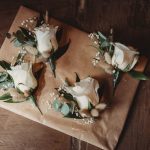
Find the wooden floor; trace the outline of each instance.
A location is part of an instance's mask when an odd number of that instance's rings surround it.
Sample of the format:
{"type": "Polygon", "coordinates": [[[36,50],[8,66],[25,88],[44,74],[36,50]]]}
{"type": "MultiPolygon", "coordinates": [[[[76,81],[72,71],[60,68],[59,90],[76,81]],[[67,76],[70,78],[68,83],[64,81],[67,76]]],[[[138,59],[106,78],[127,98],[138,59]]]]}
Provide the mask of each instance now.
{"type": "MultiPolygon", "coordinates": [[[[4,40],[5,34],[9,28],[20,5],[24,5],[28,7],[39,11],[43,11],[46,9],[48,9],[52,16],[71,24],[75,26],[88,32],[99,30],[107,34],[110,28],[113,27],[115,31],[115,39],[126,44],[134,45],[136,47],[145,55],[150,58],[150,0],[127,0],[125,1],[119,0],[75,0],[9,0],[0,0],[0,46],[4,40]],[[81,2],[85,1],[85,5],[82,6],[81,2]]],[[[71,138],[71,137],[49,128],[24,118],[2,109],[0,109],[0,150],[97,150],[99,149],[84,142],[79,141],[71,138]]],[[[124,129],[116,149],[119,150],[150,150],[150,81],[141,82],[136,95],[124,129]]],[[[150,75],[150,63],[149,63],[145,72],[150,75]]]]}

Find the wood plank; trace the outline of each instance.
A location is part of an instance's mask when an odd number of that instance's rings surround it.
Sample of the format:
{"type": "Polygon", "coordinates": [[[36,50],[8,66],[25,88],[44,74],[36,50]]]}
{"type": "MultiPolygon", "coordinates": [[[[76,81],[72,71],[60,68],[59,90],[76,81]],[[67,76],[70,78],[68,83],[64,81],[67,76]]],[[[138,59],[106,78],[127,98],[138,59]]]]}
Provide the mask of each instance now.
{"type": "Polygon", "coordinates": [[[66,150],[70,150],[70,137],[57,131],[44,126],[27,119],[24,118],[15,114],[2,109],[0,109],[0,135],[0,149],[3,150],[49,150],[51,149],[56,150],[60,150],[63,148],[62,147],[66,150]]]}

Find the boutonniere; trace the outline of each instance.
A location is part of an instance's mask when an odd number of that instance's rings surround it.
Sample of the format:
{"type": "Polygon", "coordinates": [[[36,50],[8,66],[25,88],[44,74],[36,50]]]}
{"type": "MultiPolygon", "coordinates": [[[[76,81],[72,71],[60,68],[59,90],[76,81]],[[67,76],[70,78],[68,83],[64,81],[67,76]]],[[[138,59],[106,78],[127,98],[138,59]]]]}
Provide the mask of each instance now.
{"type": "Polygon", "coordinates": [[[97,118],[99,117],[101,112],[107,107],[106,103],[100,100],[99,91],[101,85],[99,85],[98,81],[93,78],[89,77],[88,77],[84,79],[80,80],[78,75],[76,74],[77,75],[76,80],[76,82],[72,85],[66,80],[65,84],[56,89],[58,91],[59,95],[58,97],[54,99],[53,103],[53,107],[55,110],[56,111],[61,113],[64,117],[78,119],[83,119],[87,118],[91,119],[97,118]]]}
{"type": "Polygon", "coordinates": [[[114,89],[119,81],[121,72],[122,73],[125,72],[129,73],[132,77],[141,80],[145,80],[150,79],[141,72],[135,71],[134,68],[137,63],[140,56],[140,54],[138,51],[131,47],[128,47],[120,43],[111,41],[111,38],[107,38],[100,32],[96,32],[98,33],[93,33],[89,34],[90,39],[94,42],[94,45],[91,46],[93,46],[97,49],[98,53],[97,51],[95,58],[93,58],[92,62],[94,66],[98,66],[104,69],[107,73],[112,74],[114,79],[113,78],[114,87],[114,89]]]}
{"type": "MultiPolygon", "coordinates": [[[[0,73],[0,89],[4,90],[5,95],[0,96],[0,100],[3,100],[4,102],[11,103],[18,103],[23,102],[29,100],[33,101],[40,111],[41,112],[37,104],[34,96],[34,92],[38,84],[34,74],[33,74],[32,68],[32,64],[30,63],[22,63],[18,65],[12,66],[8,62],[4,61],[0,61],[0,65],[4,70],[4,71],[0,73]]],[[[35,69],[38,67],[34,67],[36,72],[33,73],[36,73],[42,68],[35,69]]]]}
{"type": "Polygon", "coordinates": [[[22,55],[19,51],[18,58],[21,54],[23,58],[25,56],[28,54],[32,55],[34,58],[34,62],[49,62],[51,69],[55,77],[56,77],[55,72],[56,66],[56,62],[67,50],[69,46],[70,42],[70,41],[65,45],[61,47],[59,47],[59,42],[61,39],[61,35],[62,37],[63,30],[57,26],[55,26],[48,24],[48,13],[46,10],[46,15],[43,17],[41,14],[39,17],[35,17],[24,20],[21,24],[21,25],[17,31],[13,33],[12,34],[8,33],[5,35],[9,38],[13,40],[10,41],[13,42],[15,47],[20,47],[25,54],[22,55]]]}

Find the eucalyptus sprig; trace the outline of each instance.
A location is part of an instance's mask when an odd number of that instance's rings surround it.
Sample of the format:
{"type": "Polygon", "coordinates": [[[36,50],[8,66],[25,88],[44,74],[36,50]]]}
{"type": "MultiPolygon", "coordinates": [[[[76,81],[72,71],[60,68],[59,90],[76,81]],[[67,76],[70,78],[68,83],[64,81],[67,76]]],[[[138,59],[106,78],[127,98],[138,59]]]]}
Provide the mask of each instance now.
{"type": "MultiPolygon", "coordinates": [[[[29,45],[35,47],[36,49],[37,45],[37,44],[34,32],[27,28],[28,24],[25,25],[27,27],[22,26],[21,25],[17,31],[12,33],[13,34],[9,33],[6,33],[6,37],[9,39],[13,39],[10,41],[13,42],[15,47],[21,47],[25,45],[29,45]]],[[[34,17],[30,19],[28,19],[24,21],[22,22],[24,22],[23,25],[25,24],[26,21],[31,22],[29,21],[33,22],[36,22],[35,26],[32,28],[38,27],[44,24],[45,22],[44,17],[41,13],[39,16],[40,17],[34,17]]]]}
{"type": "MultiPolygon", "coordinates": [[[[94,46],[98,51],[98,52],[92,62],[94,66],[103,58],[105,63],[106,63],[108,68],[113,68],[112,72],[113,78],[113,84],[114,90],[112,91],[115,91],[116,87],[118,84],[120,80],[120,77],[122,73],[127,73],[133,77],[134,78],[140,80],[148,80],[149,78],[141,72],[136,72],[138,71],[133,70],[133,68],[136,63],[138,59],[138,57],[137,56],[135,61],[135,57],[133,60],[131,64],[131,62],[127,65],[125,69],[119,68],[119,66],[116,60],[116,65],[113,61],[119,57],[117,52],[115,50],[117,44],[117,46],[119,45],[120,47],[118,49],[121,47],[123,47],[124,48],[119,50],[122,51],[122,53],[127,49],[129,50],[128,55],[131,55],[130,51],[132,51],[132,50],[127,47],[124,45],[120,43],[117,43],[113,42],[113,36],[111,32],[111,39],[109,35],[109,38],[105,37],[102,33],[98,31],[99,32],[93,33],[92,32],[89,36],[93,41],[94,42],[94,46]],[[109,66],[111,67],[108,67],[109,66]]],[[[140,53],[133,51],[136,56],[137,55],[140,53]]]]}
{"type": "MultiPolygon", "coordinates": [[[[61,88],[56,88],[56,90],[57,90],[59,94],[59,98],[54,99],[53,103],[53,107],[55,111],[60,112],[64,117],[71,118],[80,119],[84,118],[80,115],[79,111],[79,107],[78,104],[74,98],[71,94],[65,91],[65,89],[61,88]],[[65,102],[64,102],[61,100],[60,99],[62,96],[65,100],[65,102]]],[[[76,75],[76,80],[77,82],[81,80],[80,79],[77,73],[75,73],[76,75]]],[[[68,85],[71,85],[67,79],[66,79],[65,83],[68,85]]]]}
{"type": "Polygon", "coordinates": [[[109,52],[109,53],[112,57],[114,48],[113,43],[113,42],[102,34],[102,33],[98,31],[99,32],[92,33],[88,36],[94,41],[95,45],[93,45],[99,52],[101,56],[103,56],[105,52],[109,52]]]}
{"type": "MultiPolygon", "coordinates": [[[[86,92],[87,89],[89,91],[87,86],[91,86],[89,88],[94,88],[95,90],[95,86],[97,87],[99,83],[95,80],[90,77],[86,78],[87,79],[80,80],[80,78],[78,74],[76,73],[75,72],[76,78],[75,84],[72,85],[66,77],[66,79],[64,85],[56,89],[59,94],[56,96],[55,97],[53,102],[52,105],[55,111],[60,112],[64,117],[78,119],[84,119],[82,118],[90,119],[95,118],[99,116],[99,109],[101,109],[102,107],[103,111],[106,107],[106,104],[101,104],[95,101],[95,99],[91,100],[89,95],[91,94],[86,92]],[[76,91],[73,92],[73,88],[74,89],[78,87],[81,91],[78,90],[78,92],[76,91]],[[82,103],[82,99],[85,95],[85,98],[82,103]],[[80,100],[78,99],[81,95],[82,98],[80,100]],[[79,96],[76,95],[80,94],[79,95],[79,96]]],[[[96,88],[96,92],[97,94],[99,93],[96,88]]],[[[99,97],[97,96],[96,96],[97,98],[99,97]]]]}
{"type": "Polygon", "coordinates": [[[12,38],[11,42],[13,42],[15,47],[22,47],[26,45],[31,45],[29,46],[37,47],[37,44],[34,33],[25,28],[21,27],[20,26],[18,31],[17,29],[17,31],[12,33],[13,34],[8,33],[7,32],[6,37],[10,39],[11,38],[12,38]]]}
{"type": "MultiPolygon", "coordinates": [[[[32,101],[39,110],[42,115],[42,112],[39,107],[35,98],[33,95],[35,91],[36,90],[30,89],[30,90],[28,94],[27,93],[27,97],[22,91],[16,87],[15,86],[13,79],[8,73],[7,70],[11,70],[11,64],[3,60],[1,61],[0,62],[0,66],[5,70],[2,72],[0,72],[0,89],[6,90],[6,93],[0,96],[0,100],[4,102],[11,103],[20,103],[28,100],[32,101]],[[15,96],[12,96],[10,91],[9,90],[10,88],[15,90],[23,99],[24,100],[17,100],[16,101],[15,96]]],[[[37,72],[41,71],[42,67],[39,71],[37,72]]]]}

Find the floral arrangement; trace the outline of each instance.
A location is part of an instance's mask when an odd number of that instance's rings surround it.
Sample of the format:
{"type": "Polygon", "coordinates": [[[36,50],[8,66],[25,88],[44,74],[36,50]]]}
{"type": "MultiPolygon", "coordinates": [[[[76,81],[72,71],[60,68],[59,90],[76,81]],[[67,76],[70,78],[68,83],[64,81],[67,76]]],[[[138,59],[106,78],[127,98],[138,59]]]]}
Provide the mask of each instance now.
{"type": "MultiPolygon", "coordinates": [[[[61,56],[65,54],[70,44],[70,39],[68,43],[61,47],[59,46],[59,42],[61,38],[62,31],[59,27],[48,24],[48,12],[46,11],[46,16],[41,15],[38,17],[28,18],[22,22],[20,28],[15,32],[6,34],[7,38],[11,39],[11,41],[15,47],[19,47],[20,50],[17,56],[13,58],[11,64],[5,61],[4,60],[0,61],[0,66],[5,70],[0,73],[0,89],[4,91],[4,95],[0,96],[0,100],[9,103],[18,103],[23,102],[29,100],[33,101],[35,105],[39,110],[42,113],[35,99],[34,94],[38,85],[38,75],[44,67],[44,62],[49,62],[54,77],[56,77],[55,71],[56,69],[56,62],[61,56]]],[[[99,118],[101,114],[108,106],[105,101],[103,95],[102,83],[99,83],[95,78],[89,77],[81,80],[76,72],[76,81],[72,84],[66,79],[65,83],[57,88],[56,87],[57,94],[52,102],[52,106],[54,110],[60,113],[64,117],[83,120],[86,119],[91,123],[97,118],[99,118]]],[[[140,53],[131,47],[128,47],[120,43],[112,41],[112,38],[107,38],[100,32],[96,33],[91,33],[89,36],[94,43],[93,47],[94,46],[98,51],[92,61],[94,66],[98,66],[102,68],[108,73],[113,75],[113,79],[114,89],[118,83],[120,78],[121,73],[126,72],[136,79],[145,80],[149,79],[143,73],[133,70],[138,61],[140,53]]]]}
{"type": "Polygon", "coordinates": [[[145,80],[150,79],[142,73],[134,70],[133,69],[137,63],[140,55],[138,51],[132,47],[128,47],[122,44],[117,42],[113,42],[111,37],[113,36],[111,34],[110,38],[106,38],[101,32],[95,32],[97,33],[93,33],[89,34],[89,38],[93,41],[94,45],[91,45],[96,48],[98,52],[96,54],[95,58],[93,58],[92,63],[94,66],[98,66],[104,69],[105,71],[106,72],[113,75],[114,88],[115,88],[120,79],[120,75],[122,72],[126,72],[130,74],[133,77],[140,80],[145,80]]]}
{"type": "Polygon", "coordinates": [[[76,82],[72,85],[66,80],[65,84],[56,89],[57,90],[59,94],[58,93],[59,96],[53,100],[53,107],[55,110],[55,111],[59,112],[65,117],[77,119],[82,119],[86,118],[91,119],[98,118],[103,110],[106,109],[107,106],[105,102],[100,100],[99,93],[100,92],[98,92],[101,86],[99,85],[98,81],[93,78],[89,77],[88,77],[84,79],[80,80],[79,76],[76,73],[76,82]]]}
{"type": "Polygon", "coordinates": [[[62,33],[62,29],[61,29],[57,26],[55,26],[48,24],[48,13],[46,10],[46,14],[43,18],[43,15],[40,15],[40,17],[35,17],[24,20],[21,24],[21,25],[17,31],[12,33],[13,34],[8,33],[6,34],[7,38],[11,39],[11,42],[13,42],[15,47],[19,47],[22,49],[21,50],[18,55],[18,57],[22,58],[25,62],[26,59],[31,62],[33,63],[42,62],[49,62],[52,71],[54,75],[54,77],[56,77],[55,72],[56,67],[56,63],[57,59],[63,55],[67,50],[69,46],[70,42],[70,41],[65,45],[63,47],[59,47],[58,44],[59,40],[60,41],[62,33]]]}
{"type": "Polygon", "coordinates": [[[0,95],[0,100],[3,100],[4,102],[11,103],[18,103],[23,102],[29,100],[33,101],[40,111],[42,113],[37,104],[34,95],[34,91],[38,85],[37,80],[35,77],[35,76],[43,67],[43,65],[39,67],[39,64],[34,65],[34,74],[33,72],[31,63],[23,63],[15,65],[14,66],[3,60],[4,61],[0,61],[0,66],[5,70],[2,72],[0,72],[0,89],[3,90],[4,93],[1,97],[0,95]]]}

